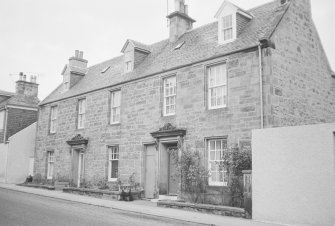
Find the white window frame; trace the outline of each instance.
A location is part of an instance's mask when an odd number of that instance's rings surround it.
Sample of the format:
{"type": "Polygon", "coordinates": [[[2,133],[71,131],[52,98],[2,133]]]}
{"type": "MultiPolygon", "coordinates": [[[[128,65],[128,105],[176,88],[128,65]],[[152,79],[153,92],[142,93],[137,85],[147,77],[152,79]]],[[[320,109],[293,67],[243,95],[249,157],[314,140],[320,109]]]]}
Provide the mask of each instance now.
{"type": "Polygon", "coordinates": [[[221,170],[220,168],[220,164],[222,164],[223,160],[223,153],[228,150],[227,149],[227,139],[221,138],[217,138],[219,139],[208,139],[207,142],[208,165],[208,169],[210,173],[210,175],[208,179],[208,184],[211,186],[227,186],[228,182],[228,178],[227,171],[226,169],[221,170]],[[220,178],[222,175],[222,180],[224,181],[217,180],[213,180],[212,178],[212,174],[213,176],[215,172],[216,176],[220,178]],[[214,143],[214,150],[210,145],[214,143]],[[210,154],[214,153],[214,159],[212,159],[212,155],[210,154]],[[215,170],[212,169],[215,168],[215,170]]]}
{"type": "Polygon", "coordinates": [[[85,128],[85,123],[86,107],[86,100],[84,97],[83,99],[79,99],[78,102],[78,120],[77,125],[78,123],[77,127],[78,129],[82,129],[85,128]]]}
{"type": "Polygon", "coordinates": [[[236,18],[237,20],[236,11],[234,11],[229,14],[225,14],[219,17],[218,28],[219,34],[218,36],[219,40],[219,44],[226,44],[236,40],[237,36],[237,23],[236,18]],[[225,31],[230,30],[231,28],[232,34],[232,35],[230,39],[225,39],[225,31]],[[227,24],[229,25],[227,27],[226,20],[229,18],[229,21],[231,17],[231,23],[227,24]]]}
{"type": "Polygon", "coordinates": [[[121,113],[121,94],[122,96],[121,90],[116,90],[111,92],[111,98],[110,103],[111,107],[110,112],[110,124],[118,124],[120,123],[121,113]]]}
{"type": "Polygon", "coordinates": [[[126,61],[125,64],[125,71],[127,72],[131,72],[132,70],[132,61],[126,61]]]}
{"type": "Polygon", "coordinates": [[[68,91],[70,87],[70,75],[68,74],[64,75],[63,76],[63,81],[64,91],[68,91]]]}
{"type": "Polygon", "coordinates": [[[53,106],[51,107],[50,118],[50,133],[56,133],[57,129],[57,124],[58,112],[58,108],[57,106],[53,106]]]}
{"type": "Polygon", "coordinates": [[[233,31],[234,33],[233,24],[233,16],[231,13],[230,15],[224,16],[222,18],[222,33],[223,41],[226,42],[232,40],[234,37],[233,31]],[[231,32],[231,37],[226,39],[225,36],[226,32],[230,30],[231,32]]]}
{"type": "Polygon", "coordinates": [[[5,116],[5,110],[0,110],[0,130],[4,130],[5,116]]]}
{"type": "Polygon", "coordinates": [[[113,176],[111,171],[113,166],[113,163],[116,162],[117,162],[118,167],[117,172],[119,168],[119,147],[117,146],[109,146],[107,147],[108,153],[108,181],[114,182],[112,181],[117,181],[118,177],[118,171],[116,177],[111,177],[113,176]]]}
{"type": "Polygon", "coordinates": [[[163,114],[164,116],[168,116],[175,115],[176,113],[176,106],[177,88],[177,82],[175,74],[174,76],[165,77],[163,80],[163,93],[164,97],[163,110],[163,114]],[[175,108],[174,109],[173,113],[172,110],[170,113],[171,107],[175,108]],[[170,108],[169,113],[167,110],[168,106],[170,108]],[[175,103],[171,104],[171,100],[175,103]],[[165,86],[169,85],[168,87],[165,86]],[[173,86],[171,86],[172,83],[173,86]]]}
{"type": "Polygon", "coordinates": [[[54,167],[55,159],[54,155],[54,151],[47,151],[47,179],[53,179],[54,167]]]}
{"type": "Polygon", "coordinates": [[[227,74],[226,63],[222,63],[213,65],[207,67],[207,80],[208,88],[207,92],[208,100],[208,110],[223,108],[227,107],[228,99],[228,78],[227,74]],[[215,95],[215,106],[212,102],[212,93],[217,94],[219,94],[219,96],[215,95]],[[221,75],[217,75],[218,71],[217,68],[222,67],[221,71],[222,73],[221,75]],[[221,104],[218,103],[218,99],[222,97],[221,104]],[[220,96],[220,88],[221,90],[221,96],[220,96]],[[221,78],[218,76],[222,76],[221,78]]]}

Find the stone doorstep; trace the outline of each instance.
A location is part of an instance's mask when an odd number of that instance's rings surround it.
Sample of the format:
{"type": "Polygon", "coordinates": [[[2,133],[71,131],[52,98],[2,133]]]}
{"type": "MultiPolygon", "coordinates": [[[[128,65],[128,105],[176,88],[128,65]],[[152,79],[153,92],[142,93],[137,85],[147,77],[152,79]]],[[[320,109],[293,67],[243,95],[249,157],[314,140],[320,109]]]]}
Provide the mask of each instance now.
{"type": "Polygon", "coordinates": [[[198,204],[182,202],[162,201],[158,201],[156,206],[171,208],[185,209],[186,210],[203,212],[217,215],[226,216],[231,216],[235,217],[246,218],[246,213],[244,209],[240,208],[225,206],[220,206],[204,204],[198,204]]]}

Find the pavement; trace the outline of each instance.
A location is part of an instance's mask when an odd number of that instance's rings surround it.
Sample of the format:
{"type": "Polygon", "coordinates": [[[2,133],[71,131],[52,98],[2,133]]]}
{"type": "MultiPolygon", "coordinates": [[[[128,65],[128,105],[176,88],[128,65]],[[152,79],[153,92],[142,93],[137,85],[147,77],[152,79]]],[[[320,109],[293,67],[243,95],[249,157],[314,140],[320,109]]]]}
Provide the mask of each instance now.
{"type": "Polygon", "coordinates": [[[64,193],[62,191],[46,190],[42,189],[19,186],[11,184],[0,183],[0,188],[5,189],[47,197],[52,198],[69,201],[85,204],[108,208],[136,213],[150,216],[161,217],[171,219],[179,220],[188,222],[193,223],[222,226],[269,226],[282,225],[273,223],[230,217],[221,216],[176,209],[157,207],[157,204],[149,201],[142,200],[138,200],[131,202],[125,202],[110,200],[100,199],[92,197],[78,195],[74,194],[64,193]]]}

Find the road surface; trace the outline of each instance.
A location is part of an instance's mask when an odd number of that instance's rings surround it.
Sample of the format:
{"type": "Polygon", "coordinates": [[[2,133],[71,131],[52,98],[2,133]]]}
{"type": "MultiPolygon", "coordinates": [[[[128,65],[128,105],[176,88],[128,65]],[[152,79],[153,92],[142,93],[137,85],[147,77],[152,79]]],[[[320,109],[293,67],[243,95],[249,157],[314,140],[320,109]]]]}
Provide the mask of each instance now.
{"type": "Polygon", "coordinates": [[[102,207],[95,206],[67,201],[30,194],[13,191],[4,189],[0,189],[0,226],[15,225],[32,225],[36,226],[61,225],[91,225],[125,225],[129,226],[134,225],[186,225],[199,225],[172,219],[169,219],[123,211],[102,207]]]}

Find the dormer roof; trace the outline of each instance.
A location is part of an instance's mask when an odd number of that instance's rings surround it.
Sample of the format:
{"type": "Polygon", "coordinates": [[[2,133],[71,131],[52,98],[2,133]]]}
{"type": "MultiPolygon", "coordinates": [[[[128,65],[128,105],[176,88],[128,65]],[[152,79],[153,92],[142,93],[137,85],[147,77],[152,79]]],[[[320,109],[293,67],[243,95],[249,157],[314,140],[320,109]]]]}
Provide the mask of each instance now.
{"type": "Polygon", "coordinates": [[[225,0],[215,15],[215,18],[217,18],[221,15],[222,11],[224,11],[225,8],[228,7],[235,9],[237,13],[238,13],[250,19],[252,19],[254,16],[249,12],[239,7],[232,3],[228,0],[225,0]]]}
{"type": "Polygon", "coordinates": [[[129,39],[128,38],[121,51],[123,54],[127,48],[129,44],[132,44],[135,50],[149,54],[151,51],[149,46],[145,44],[129,39]]]}
{"type": "Polygon", "coordinates": [[[61,73],[61,75],[65,75],[67,72],[79,75],[84,75],[86,74],[88,70],[84,68],[74,67],[76,66],[71,66],[67,64],[66,64],[63,69],[61,73]]]}

